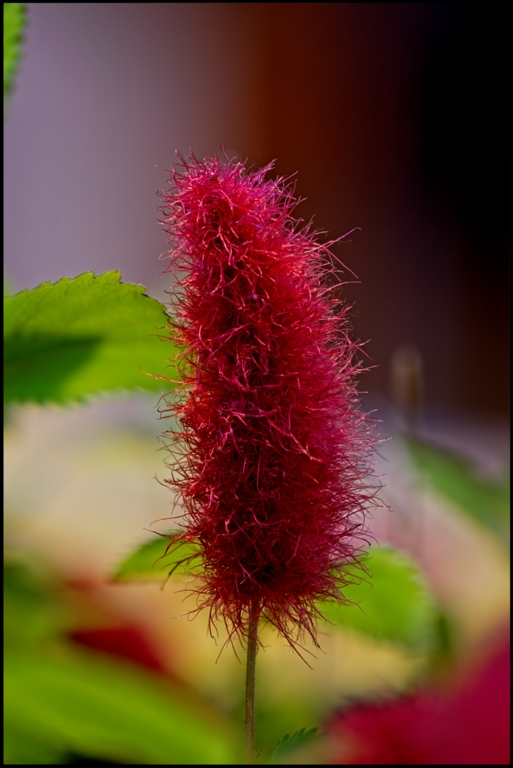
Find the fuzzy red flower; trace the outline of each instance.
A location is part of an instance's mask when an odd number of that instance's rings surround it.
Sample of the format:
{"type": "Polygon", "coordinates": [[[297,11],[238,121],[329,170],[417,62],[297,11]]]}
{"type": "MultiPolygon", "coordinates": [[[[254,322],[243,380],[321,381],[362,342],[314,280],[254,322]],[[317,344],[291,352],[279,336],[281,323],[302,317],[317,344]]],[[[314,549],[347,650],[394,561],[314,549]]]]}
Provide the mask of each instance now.
{"type": "Polygon", "coordinates": [[[329,746],[330,753],[328,762],[332,764],[373,765],[384,764],[403,765],[493,765],[510,763],[510,634],[489,648],[479,664],[474,664],[465,670],[459,685],[452,684],[453,690],[422,689],[413,695],[378,703],[362,703],[349,708],[336,715],[328,724],[329,746]]]}
{"type": "Polygon", "coordinates": [[[177,401],[168,395],[162,415],[175,414],[182,429],[166,433],[173,456],[171,477],[165,481],[179,493],[184,505],[186,530],[172,542],[197,541],[202,555],[202,584],[198,589],[199,605],[210,609],[211,624],[221,617],[231,635],[247,636],[251,614],[265,617],[294,645],[293,627],[306,630],[315,638],[316,601],[332,598],[343,601],[344,565],[353,563],[362,546],[365,507],[373,491],[365,484],[371,443],[368,423],[358,411],[353,379],[360,366],[353,358],[357,347],[348,337],[347,310],[331,297],[324,275],[332,269],[328,247],[318,244],[307,228],[299,231],[291,213],[296,203],[283,180],[265,180],[269,167],[252,173],[242,162],[192,159],[173,172],[173,191],[163,193],[166,216],[164,223],[174,243],[169,270],[184,274],[171,293],[176,324],[172,339],[182,345],[182,398],[177,401]]]}

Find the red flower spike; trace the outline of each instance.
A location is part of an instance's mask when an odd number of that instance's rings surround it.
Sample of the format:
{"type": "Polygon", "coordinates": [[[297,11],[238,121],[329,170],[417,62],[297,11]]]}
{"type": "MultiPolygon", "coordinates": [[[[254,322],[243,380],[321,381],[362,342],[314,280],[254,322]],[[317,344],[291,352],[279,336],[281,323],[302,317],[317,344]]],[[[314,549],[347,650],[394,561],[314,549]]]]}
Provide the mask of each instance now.
{"type": "Polygon", "coordinates": [[[272,623],[294,647],[304,629],[315,639],[316,602],[330,598],[343,602],[344,565],[354,564],[363,547],[365,510],[376,489],[366,484],[373,441],[369,425],[358,409],[353,379],[360,367],[353,357],[358,347],[348,336],[347,309],[332,297],[324,276],[332,270],[328,247],[317,243],[307,228],[300,230],[291,214],[296,202],[282,179],[274,181],[263,178],[272,165],[254,173],[247,170],[244,162],[190,159],[172,173],[173,190],[163,194],[166,228],[173,242],[168,271],[185,274],[170,294],[177,325],[171,332],[181,347],[182,398],[168,395],[159,413],[176,416],[182,431],[163,433],[172,456],[170,485],[184,502],[186,531],[173,541],[173,547],[185,541],[198,541],[203,561],[202,585],[196,591],[199,608],[209,608],[211,629],[221,618],[231,637],[247,638],[251,616],[258,615],[272,623]]]}

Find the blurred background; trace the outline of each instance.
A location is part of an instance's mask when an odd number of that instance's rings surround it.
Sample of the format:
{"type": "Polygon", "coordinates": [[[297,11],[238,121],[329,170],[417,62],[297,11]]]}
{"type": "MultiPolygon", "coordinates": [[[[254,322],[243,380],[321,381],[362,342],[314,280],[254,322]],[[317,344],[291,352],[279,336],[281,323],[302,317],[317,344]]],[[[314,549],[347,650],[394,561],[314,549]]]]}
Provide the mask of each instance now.
{"type": "MultiPolygon", "coordinates": [[[[295,177],[301,203],[296,213],[332,239],[358,228],[333,251],[360,280],[338,289],[351,305],[354,336],[364,342],[372,369],[361,377],[365,410],[375,409],[382,437],[396,436],[413,408],[424,435],[468,455],[481,478],[499,477],[509,461],[509,300],[510,122],[506,115],[503,74],[507,69],[506,25],[481,7],[463,3],[356,4],[304,3],[30,3],[24,52],[5,122],[4,154],[5,274],[14,292],[88,271],[121,270],[123,280],[147,285],[149,294],[164,301],[169,278],[159,257],[168,247],[159,223],[157,190],[164,189],[177,151],[202,157],[223,151],[258,167],[276,159],[275,174],[295,177]]],[[[106,578],[123,555],[149,536],[145,528],[172,509],[170,496],[153,478],[165,474],[156,438],[163,425],[157,419],[156,398],[140,395],[63,408],[29,406],[12,410],[5,439],[7,542],[14,549],[37,554],[56,575],[61,596],[74,604],[73,632],[116,626],[143,627],[166,674],[193,687],[227,716],[240,711],[243,671],[229,648],[215,665],[219,649],[207,636],[206,622],[174,619],[183,611],[179,586],[161,592],[153,585],[106,585],[106,578]]],[[[378,541],[395,543],[419,559],[443,608],[452,616],[458,652],[466,653],[507,620],[509,603],[508,558],[496,539],[416,481],[400,438],[381,445],[376,471],[386,485],[381,495],[390,508],[376,511],[371,527],[378,541]]],[[[327,632],[313,673],[274,637],[262,661],[260,727],[267,723],[269,744],[286,730],[313,723],[349,697],[385,689],[403,690],[415,677],[424,659],[389,644],[327,632]]]]}
{"type": "Polygon", "coordinates": [[[259,167],[275,159],[277,174],[297,174],[297,194],[306,198],[297,213],[334,239],[359,226],[346,245],[335,246],[336,255],[356,273],[361,283],[343,289],[348,301],[355,304],[353,325],[376,368],[365,377],[365,390],[387,394],[390,356],[400,343],[417,344],[424,360],[426,393],[429,405],[503,416],[509,408],[509,128],[501,74],[507,70],[508,46],[500,43],[505,33],[495,17],[468,3],[357,4],[37,3],[30,6],[25,54],[5,128],[5,269],[16,290],[68,275],[119,268],[125,280],[142,283],[160,298],[166,285],[157,256],[168,247],[157,222],[157,190],[165,188],[176,150],[201,157],[225,150],[259,167]]]}

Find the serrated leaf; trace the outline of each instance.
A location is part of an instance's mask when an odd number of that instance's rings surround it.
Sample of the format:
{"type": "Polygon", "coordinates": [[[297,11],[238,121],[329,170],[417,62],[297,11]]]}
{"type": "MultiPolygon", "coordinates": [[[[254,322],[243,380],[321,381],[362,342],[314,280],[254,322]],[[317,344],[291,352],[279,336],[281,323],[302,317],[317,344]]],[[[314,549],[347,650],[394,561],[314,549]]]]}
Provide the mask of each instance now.
{"type": "MultiPolygon", "coordinates": [[[[184,764],[225,763],[234,762],[233,738],[226,724],[188,701],[171,683],[125,662],[107,658],[95,653],[63,647],[52,654],[20,654],[11,652],[6,655],[4,669],[5,730],[11,749],[16,749],[22,734],[34,744],[47,745],[47,751],[76,754],[115,762],[141,764],[184,764]]],[[[6,762],[16,755],[6,755],[6,762]]]]}
{"type": "Polygon", "coordinates": [[[169,541],[160,537],[156,537],[144,543],[126,557],[117,568],[112,578],[115,582],[152,581],[164,581],[169,574],[197,573],[201,563],[201,557],[196,554],[198,548],[191,543],[185,542],[179,547],[174,549],[168,554],[164,554],[169,541]]]}
{"type": "Polygon", "coordinates": [[[302,728],[291,735],[287,734],[277,742],[269,759],[268,764],[278,764],[284,760],[288,754],[309,744],[319,735],[316,728],[302,728]]]}
{"type": "Polygon", "coordinates": [[[7,98],[12,88],[13,81],[18,65],[21,52],[21,45],[23,38],[23,33],[26,21],[26,5],[22,3],[4,3],[4,95],[4,112],[7,98]]]}
{"type": "Polygon", "coordinates": [[[87,397],[95,394],[137,389],[153,391],[170,390],[174,385],[145,374],[179,378],[173,364],[167,364],[166,358],[174,359],[177,350],[171,343],[165,344],[158,337],[169,322],[163,305],[144,294],[144,286],[120,282],[120,272],[112,271],[96,276],[91,271],[75,278],[63,278],[54,284],[47,282],[34,289],[22,291],[11,297],[4,297],[4,398],[6,402],[64,403],[68,401],[82,401],[87,397]]]}
{"type": "Polygon", "coordinates": [[[496,533],[505,544],[508,536],[510,497],[510,483],[507,475],[498,480],[485,479],[477,477],[473,465],[465,458],[451,451],[417,439],[407,438],[406,444],[417,468],[428,483],[438,492],[444,496],[479,523],[496,533]]]}
{"type": "Polygon", "coordinates": [[[354,572],[355,580],[359,582],[344,588],[344,596],[356,604],[338,607],[330,601],[318,606],[329,621],[341,627],[353,629],[375,638],[394,642],[415,650],[425,649],[432,643],[435,614],[434,602],[424,581],[417,567],[406,555],[388,547],[370,547],[365,563],[369,571],[368,576],[354,572]]]}

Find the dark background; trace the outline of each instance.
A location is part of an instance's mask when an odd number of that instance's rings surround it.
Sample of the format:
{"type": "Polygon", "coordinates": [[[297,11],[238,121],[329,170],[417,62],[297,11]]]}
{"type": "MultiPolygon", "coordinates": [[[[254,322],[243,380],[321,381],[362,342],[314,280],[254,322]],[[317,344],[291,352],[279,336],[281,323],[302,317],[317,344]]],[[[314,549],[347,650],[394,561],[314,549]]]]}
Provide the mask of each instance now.
{"type": "Polygon", "coordinates": [[[353,326],[375,366],[361,382],[371,395],[388,394],[391,356],[401,343],[414,343],[423,357],[427,406],[502,417],[509,412],[509,344],[510,122],[508,112],[511,61],[505,13],[492,6],[459,3],[359,4],[192,4],[30,3],[26,50],[6,123],[5,213],[6,217],[6,274],[17,290],[67,275],[121,268],[124,280],[143,283],[160,299],[166,286],[158,256],[167,246],[157,223],[157,190],[164,188],[175,150],[201,156],[226,150],[259,166],[276,159],[276,171],[283,176],[297,172],[297,193],[305,199],[297,213],[333,238],[359,227],[335,252],[361,281],[339,289],[353,306],[353,326]]]}

